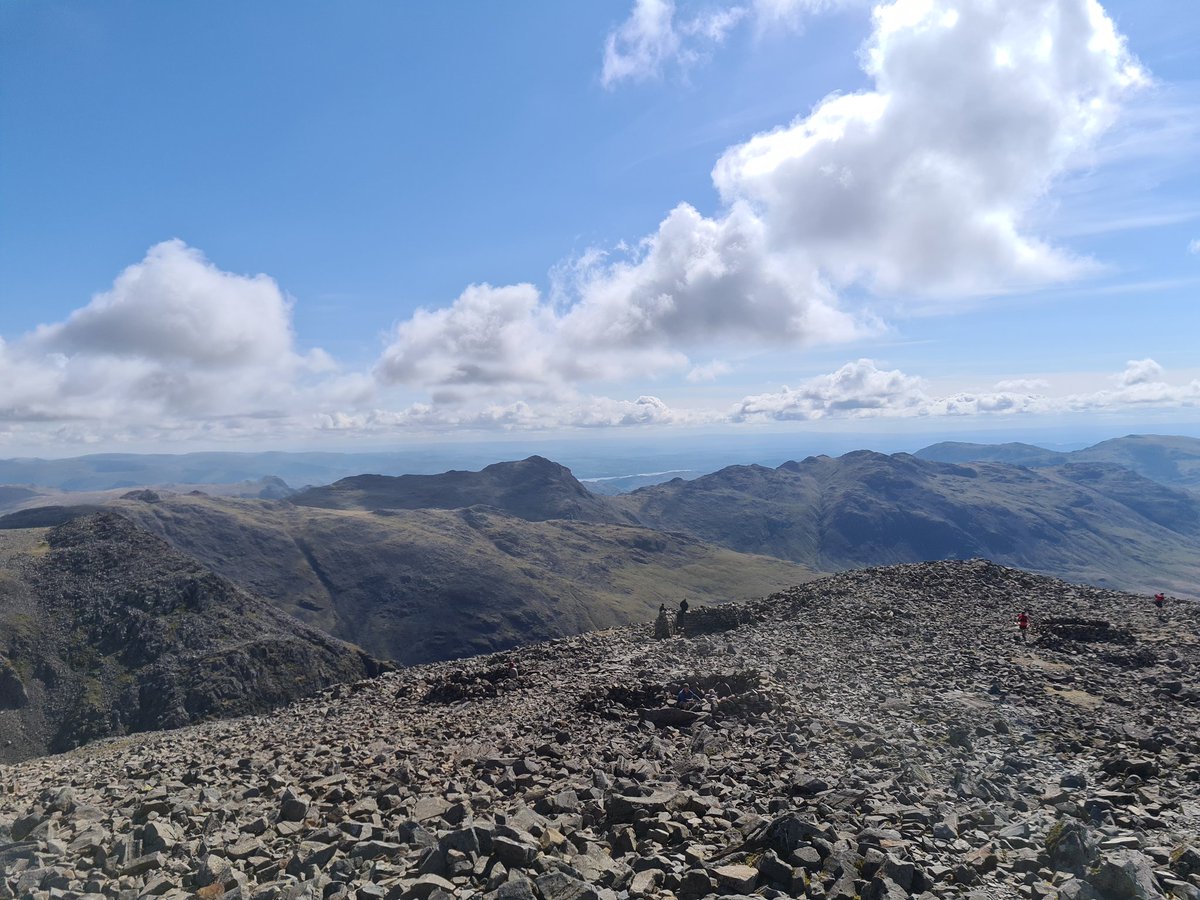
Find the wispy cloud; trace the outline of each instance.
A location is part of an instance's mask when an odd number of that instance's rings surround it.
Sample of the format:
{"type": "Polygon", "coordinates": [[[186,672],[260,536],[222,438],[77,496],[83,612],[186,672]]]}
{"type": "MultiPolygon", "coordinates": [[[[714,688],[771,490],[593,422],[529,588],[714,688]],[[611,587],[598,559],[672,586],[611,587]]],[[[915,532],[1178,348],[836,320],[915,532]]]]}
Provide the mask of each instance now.
{"type": "Polygon", "coordinates": [[[745,18],[748,8],[738,5],[703,9],[685,17],[678,17],[674,0],[636,0],[629,17],[611,32],[605,41],[601,78],[602,85],[611,88],[624,81],[639,81],[661,76],[665,70],[672,67],[682,71],[701,59],[708,49],[724,42],[729,33],[745,18]]]}
{"type": "Polygon", "coordinates": [[[660,77],[671,70],[682,73],[701,62],[739,26],[751,22],[759,34],[780,29],[799,29],[806,16],[822,13],[842,6],[866,5],[865,0],[756,0],[699,6],[687,5],[682,11],[673,0],[636,0],[627,18],[610,32],[605,41],[600,81],[608,89],[625,82],[636,82],[660,77]]]}
{"type": "MultiPolygon", "coordinates": [[[[1002,5],[953,0],[898,1],[877,6],[862,58],[874,89],[827,97],[809,115],[727,149],[712,170],[722,209],[711,217],[682,202],[667,214],[656,231],[623,252],[592,252],[557,279],[551,300],[529,285],[471,286],[447,308],[422,310],[399,325],[376,371],[382,382],[430,389],[447,399],[477,391],[558,391],[580,382],[690,371],[693,355],[731,344],[798,347],[856,339],[879,330],[875,316],[841,301],[846,289],[898,303],[959,304],[965,299],[1067,281],[1094,270],[1096,266],[1040,239],[1024,227],[1027,214],[1115,122],[1121,103],[1147,79],[1108,17],[1092,0],[1055,0],[1050,16],[1044,0],[1018,0],[1002,5]]],[[[635,47],[619,58],[645,60],[652,67],[680,47],[676,8],[665,0],[641,0],[613,46],[635,47]]]]}

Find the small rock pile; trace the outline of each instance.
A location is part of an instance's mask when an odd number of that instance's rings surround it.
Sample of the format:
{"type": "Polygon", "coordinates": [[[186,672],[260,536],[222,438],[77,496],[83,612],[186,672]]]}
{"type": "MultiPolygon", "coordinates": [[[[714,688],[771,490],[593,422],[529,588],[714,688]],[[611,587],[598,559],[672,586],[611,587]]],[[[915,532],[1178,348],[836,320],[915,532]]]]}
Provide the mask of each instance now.
{"type": "Polygon", "coordinates": [[[457,668],[447,673],[436,673],[426,679],[428,686],[422,697],[424,703],[452,703],[470,699],[480,699],[498,696],[502,691],[519,689],[522,685],[518,670],[504,665],[494,665],[482,669],[474,668],[457,668]]]}
{"type": "Polygon", "coordinates": [[[979,561],[910,565],[845,573],[742,606],[743,624],[715,635],[653,641],[651,625],[598,632],[512,652],[519,677],[489,680],[505,657],[422,666],[331,690],[278,712],[109,741],[0,769],[0,900],[139,900],[149,898],[368,900],[623,900],[627,898],[806,897],[839,900],[1200,897],[1200,609],[1179,604],[1159,623],[1145,598],[1072,585],[979,561]],[[1072,638],[1069,649],[1020,641],[1014,619],[1022,607],[1038,622],[1071,617],[1118,622],[1155,662],[1139,669],[1119,666],[1104,655],[1116,645],[1072,638]],[[669,700],[672,687],[715,687],[728,681],[729,696],[684,709],[669,700]]]}

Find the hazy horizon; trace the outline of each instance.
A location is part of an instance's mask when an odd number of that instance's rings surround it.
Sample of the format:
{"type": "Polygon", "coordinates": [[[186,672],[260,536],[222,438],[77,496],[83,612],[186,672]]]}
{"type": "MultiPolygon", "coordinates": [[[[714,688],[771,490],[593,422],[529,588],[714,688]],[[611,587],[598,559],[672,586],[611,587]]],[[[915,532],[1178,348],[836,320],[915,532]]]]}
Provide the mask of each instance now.
{"type": "MultiPolygon", "coordinates": [[[[658,440],[620,436],[601,441],[570,439],[531,440],[528,436],[515,436],[509,441],[434,441],[400,447],[352,448],[344,450],[210,450],[179,453],[103,453],[50,457],[0,457],[0,483],[61,487],[28,479],[17,481],[4,478],[6,465],[46,463],[52,472],[55,465],[94,458],[142,461],[162,460],[170,472],[173,463],[179,472],[227,472],[226,477],[208,479],[170,478],[125,483],[124,487],[160,484],[234,483],[271,476],[282,477],[291,487],[322,483],[357,474],[435,474],[454,469],[480,469],[487,465],[540,455],[568,467],[580,481],[593,482],[663,474],[698,475],[732,465],[764,465],[770,467],[816,455],[838,456],[861,449],[884,453],[912,453],[945,440],[984,444],[1023,443],[1061,452],[1077,450],[1128,434],[1104,433],[1086,439],[1081,433],[1049,430],[1021,435],[955,434],[932,440],[914,434],[767,434],[730,436],[718,434],[672,435],[658,440]]],[[[1200,426],[1173,436],[1200,438],[1200,426]]],[[[78,487],[65,490],[99,490],[78,487]]]]}

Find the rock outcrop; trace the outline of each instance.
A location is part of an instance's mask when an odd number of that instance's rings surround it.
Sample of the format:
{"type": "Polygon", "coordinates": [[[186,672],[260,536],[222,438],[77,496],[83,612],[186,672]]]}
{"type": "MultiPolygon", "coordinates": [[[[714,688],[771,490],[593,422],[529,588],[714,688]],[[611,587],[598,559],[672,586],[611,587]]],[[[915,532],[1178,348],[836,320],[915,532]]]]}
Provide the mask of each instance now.
{"type": "Polygon", "coordinates": [[[180,726],[205,719],[267,710],[339,682],[355,681],[382,671],[383,665],[356,648],[310,628],[220,578],[121,516],[106,513],[77,519],[48,531],[43,545],[9,560],[0,577],[0,760],[68,749],[98,737],[180,726]]]}
{"type": "Polygon", "coordinates": [[[979,561],[901,566],[840,574],[754,602],[724,631],[655,641],[650,623],[536,645],[499,656],[418,667],[330,690],[278,712],[105,742],[0,770],[0,897],[425,899],[477,896],[534,900],[721,897],[926,898],[1200,897],[1200,610],[1174,603],[1161,623],[1147,598],[1076,586],[979,561]],[[1013,622],[1020,607],[1031,611],[1035,636],[1023,644],[1013,622]],[[1036,628],[1051,619],[1110,623],[1081,630],[1036,628]],[[681,707],[674,699],[685,682],[705,699],[681,707]]]}

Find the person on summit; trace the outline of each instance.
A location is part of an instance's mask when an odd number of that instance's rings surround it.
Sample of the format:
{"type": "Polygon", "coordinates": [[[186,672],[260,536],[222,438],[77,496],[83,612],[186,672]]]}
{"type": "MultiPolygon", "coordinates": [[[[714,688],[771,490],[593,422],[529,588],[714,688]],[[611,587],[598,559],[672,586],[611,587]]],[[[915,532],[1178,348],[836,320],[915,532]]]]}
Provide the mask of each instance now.
{"type": "Polygon", "coordinates": [[[680,603],[676,619],[676,626],[678,630],[681,630],[685,620],[689,607],[686,597],[680,601],[680,603]]]}
{"type": "Polygon", "coordinates": [[[1164,618],[1165,614],[1165,594],[1161,592],[1154,594],[1154,603],[1157,611],[1157,615],[1160,620],[1164,618]]]}
{"type": "Polygon", "coordinates": [[[1023,643],[1027,642],[1027,637],[1030,620],[1027,610],[1022,610],[1017,617],[1017,622],[1021,639],[1023,643]]]}
{"type": "Polygon", "coordinates": [[[691,689],[690,685],[685,683],[681,688],[677,695],[676,699],[678,706],[685,709],[704,700],[701,696],[691,689]]]}

